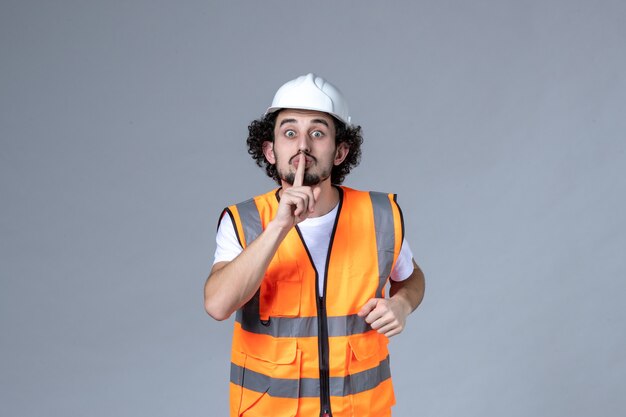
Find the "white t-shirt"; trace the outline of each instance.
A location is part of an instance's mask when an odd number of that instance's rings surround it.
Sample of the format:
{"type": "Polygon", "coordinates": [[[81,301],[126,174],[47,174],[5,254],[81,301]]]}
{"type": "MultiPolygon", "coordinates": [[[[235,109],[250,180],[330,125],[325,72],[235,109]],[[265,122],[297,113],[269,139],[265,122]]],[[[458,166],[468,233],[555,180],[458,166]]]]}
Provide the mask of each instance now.
{"type": "MultiPolygon", "coordinates": [[[[325,279],[325,266],[331,234],[338,209],[338,205],[332,210],[323,216],[308,218],[298,224],[300,230],[319,275],[319,290],[322,295],[325,279]]],[[[223,216],[219,225],[216,237],[216,249],[214,259],[214,264],[218,262],[231,261],[241,253],[243,249],[238,240],[230,216],[223,216]]],[[[413,255],[406,238],[402,244],[401,250],[390,277],[393,281],[402,281],[409,277],[413,271],[413,255]]]]}

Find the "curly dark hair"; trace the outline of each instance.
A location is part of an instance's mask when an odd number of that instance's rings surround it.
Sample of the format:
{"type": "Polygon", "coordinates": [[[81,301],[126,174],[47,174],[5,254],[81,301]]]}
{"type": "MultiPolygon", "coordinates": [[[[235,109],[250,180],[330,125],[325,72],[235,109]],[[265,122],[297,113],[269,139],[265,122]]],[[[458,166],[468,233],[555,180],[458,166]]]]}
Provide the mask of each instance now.
{"type": "MultiPolygon", "coordinates": [[[[263,143],[266,141],[274,141],[274,129],[276,120],[279,112],[273,112],[251,122],[248,128],[249,133],[247,138],[248,152],[253,158],[259,167],[264,167],[267,175],[281,185],[281,182],[275,165],[269,163],[266,159],[263,152],[263,143]]],[[[346,158],[339,166],[333,166],[331,173],[331,183],[340,185],[351,170],[360,163],[361,155],[361,147],[363,140],[360,126],[351,127],[332,116],[334,122],[336,133],[335,144],[345,143],[350,148],[346,158]]]]}

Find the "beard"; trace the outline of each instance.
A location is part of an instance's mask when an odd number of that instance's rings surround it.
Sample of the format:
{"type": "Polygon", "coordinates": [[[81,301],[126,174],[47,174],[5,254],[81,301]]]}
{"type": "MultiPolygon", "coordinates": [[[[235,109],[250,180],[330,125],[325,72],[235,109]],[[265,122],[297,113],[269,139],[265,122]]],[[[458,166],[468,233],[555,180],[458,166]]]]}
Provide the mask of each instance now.
{"type": "MultiPolygon", "coordinates": [[[[330,178],[332,170],[332,166],[330,167],[323,167],[320,173],[314,173],[305,171],[303,181],[303,186],[312,186],[317,185],[329,178],[330,178]]],[[[293,186],[295,178],[295,172],[285,172],[278,168],[278,162],[276,165],[279,178],[283,181],[293,186]]],[[[305,152],[305,155],[312,159],[314,162],[313,168],[318,166],[318,159],[309,154],[305,152]]],[[[298,157],[300,155],[298,154],[291,158],[292,160],[298,157]]]]}
{"type": "MultiPolygon", "coordinates": [[[[305,172],[303,180],[303,186],[313,186],[319,184],[325,180],[330,177],[330,172],[324,172],[320,174],[311,174],[305,172]]],[[[293,185],[295,178],[295,173],[291,173],[291,172],[284,174],[279,171],[278,173],[281,180],[291,185],[293,185]]]]}

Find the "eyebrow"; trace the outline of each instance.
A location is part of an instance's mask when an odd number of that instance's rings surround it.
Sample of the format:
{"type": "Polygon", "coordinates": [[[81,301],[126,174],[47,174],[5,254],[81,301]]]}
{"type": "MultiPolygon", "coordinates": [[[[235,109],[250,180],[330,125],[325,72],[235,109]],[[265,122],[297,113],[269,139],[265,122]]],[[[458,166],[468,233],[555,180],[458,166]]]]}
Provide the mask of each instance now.
{"type": "MultiPolygon", "coordinates": [[[[329,125],[327,121],[323,119],[316,119],[318,118],[311,120],[312,123],[317,123],[325,125],[327,127],[329,127],[329,125]]],[[[296,119],[290,118],[289,118],[281,121],[279,126],[283,126],[284,124],[291,123],[297,123],[296,119]]]]}

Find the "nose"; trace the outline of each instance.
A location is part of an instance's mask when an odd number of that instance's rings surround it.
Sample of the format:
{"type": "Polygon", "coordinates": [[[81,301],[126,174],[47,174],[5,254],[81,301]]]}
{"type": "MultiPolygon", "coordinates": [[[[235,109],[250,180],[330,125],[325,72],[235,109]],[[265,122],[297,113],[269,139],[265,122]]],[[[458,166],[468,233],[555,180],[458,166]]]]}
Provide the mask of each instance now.
{"type": "Polygon", "coordinates": [[[310,146],[309,137],[306,135],[302,135],[299,139],[298,146],[299,151],[308,153],[310,150],[310,146]]]}

